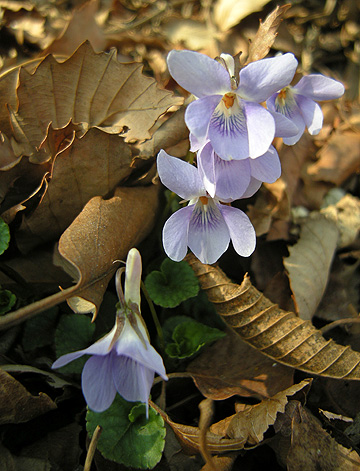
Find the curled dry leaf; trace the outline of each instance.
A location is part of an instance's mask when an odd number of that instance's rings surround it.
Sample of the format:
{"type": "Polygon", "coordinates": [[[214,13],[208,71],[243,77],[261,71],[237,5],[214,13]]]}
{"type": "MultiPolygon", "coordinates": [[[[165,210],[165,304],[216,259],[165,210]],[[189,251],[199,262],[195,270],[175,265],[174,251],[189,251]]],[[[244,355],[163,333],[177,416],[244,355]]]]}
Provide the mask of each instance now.
{"type": "Polygon", "coordinates": [[[310,386],[312,380],[307,379],[298,384],[296,384],[285,390],[278,393],[274,396],[264,400],[253,406],[247,406],[246,409],[239,412],[232,417],[226,430],[226,435],[230,438],[240,438],[245,439],[246,443],[250,445],[255,445],[259,443],[263,440],[265,432],[268,430],[269,426],[274,424],[278,413],[285,411],[285,407],[288,402],[287,397],[292,396],[299,391],[310,386]]]}
{"type": "Polygon", "coordinates": [[[196,359],[191,362],[187,368],[200,392],[206,397],[216,400],[226,399],[234,395],[239,395],[245,397],[255,397],[259,399],[270,397],[293,384],[293,369],[278,364],[256,351],[246,343],[241,341],[237,335],[229,329],[226,336],[204,350],[196,359]]]}
{"type": "MultiPolygon", "coordinates": [[[[171,427],[180,443],[185,453],[190,454],[200,453],[200,431],[198,427],[189,426],[173,422],[166,413],[150,400],[151,406],[159,413],[167,424],[171,427]]],[[[224,453],[243,449],[244,440],[224,438],[210,431],[206,434],[207,446],[208,453],[224,453]]]]}
{"type": "Polygon", "coordinates": [[[347,194],[335,205],[329,206],[319,212],[312,212],[302,225],[300,237],[297,243],[289,248],[290,256],[284,259],[284,265],[288,272],[290,284],[296,309],[302,319],[312,318],[324,294],[328,280],[332,260],[337,247],[343,247],[350,244],[356,239],[360,226],[360,200],[347,194]]]}
{"type": "Polygon", "coordinates": [[[350,347],[337,344],[332,340],[326,340],[310,321],[304,321],[293,313],[284,311],[270,301],[251,284],[247,275],[241,285],[233,284],[219,268],[203,264],[190,254],[186,259],[199,279],[200,285],[214,304],[220,316],[241,338],[262,353],[276,361],[309,373],[327,377],[360,380],[360,353],[353,351],[350,347]]]}
{"type": "Polygon", "coordinates": [[[56,404],[44,393],[40,393],[38,397],[32,395],[16,380],[10,375],[0,369],[0,424],[13,424],[25,422],[56,408],[56,404]]]}
{"type": "Polygon", "coordinates": [[[58,63],[51,54],[42,61],[33,74],[28,73],[24,68],[20,68],[19,83],[17,93],[19,104],[17,112],[12,115],[11,124],[16,131],[15,136],[20,143],[27,139],[34,148],[41,143],[51,122],[54,128],[62,128],[71,120],[76,123],[86,123],[86,128],[99,127],[111,133],[122,132],[127,141],[136,139],[140,140],[150,138],[149,130],[161,114],[165,113],[169,107],[181,104],[182,98],[174,98],[170,92],[158,88],[155,80],[142,75],[142,63],[121,63],[117,60],[115,49],[108,53],[96,54],[88,42],[84,42],[66,62],[58,63]]]}
{"type": "Polygon", "coordinates": [[[125,260],[128,251],[139,243],[149,232],[154,222],[157,209],[158,190],[156,186],[144,187],[118,188],[113,198],[107,200],[97,197],[90,200],[85,206],[83,210],[61,237],[59,243],[59,252],[75,269],[77,273],[77,291],[76,296],[70,298],[68,302],[75,312],[92,312],[96,315],[109,281],[118,267],[114,261],[125,260]]]}
{"type": "MultiPolygon", "coordinates": [[[[95,196],[104,196],[112,192],[116,186],[130,174],[131,153],[128,145],[118,136],[109,134],[97,129],[92,129],[80,139],[76,138],[72,133],[71,144],[65,147],[54,160],[50,179],[47,190],[41,202],[34,212],[23,218],[21,225],[16,235],[17,242],[20,249],[25,252],[44,242],[56,239],[67,228],[89,200],[95,196]]],[[[52,141],[56,141],[56,137],[53,136],[52,141]]],[[[59,142],[55,146],[59,149],[59,142]]],[[[72,128],[71,122],[68,127],[72,128]]]]}

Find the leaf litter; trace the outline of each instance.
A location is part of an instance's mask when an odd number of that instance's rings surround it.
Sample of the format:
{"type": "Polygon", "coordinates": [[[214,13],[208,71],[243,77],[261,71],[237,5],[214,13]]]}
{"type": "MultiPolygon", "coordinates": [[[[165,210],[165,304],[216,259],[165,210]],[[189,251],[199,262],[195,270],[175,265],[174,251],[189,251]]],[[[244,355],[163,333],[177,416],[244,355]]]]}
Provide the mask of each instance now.
{"type": "MultiPolygon", "coordinates": [[[[323,105],[325,124],[319,136],[304,136],[294,148],[275,141],[282,165],[282,176],[276,183],[264,185],[246,208],[263,246],[250,263],[230,257],[220,260],[222,270],[188,259],[206,294],[232,332],[187,360],[167,357],[170,382],[166,389],[155,385],[153,407],[177,435],[179,460],[166,450],[172,441],[170,432],[166,435],[164,456],[155,469],[201,469],[201,454],[206,462],[202,469],[249,469],[269,468],[269,449],[274,469],[359,469],[359,456],[356,441],[343,440],[337,420],[331,434],[318,409],[327,407],[328,414],[340,414],[354,419],[359,412],[357,382],[359,378],[359,331],[357,327],[359,304],[359,132],[358,105],[359,75],[356,54],[359,14],[348,1],[341,6],[329,1],[323,6],[310,2],[279,6],[273,12],[267,2],[240,2],[219,0],[211,6],[204,4],[121,2],[34,2],[0,2],[6,39],[0,51],[0,188],[2,217],[10,224],[10,248],[2,256],[1,284],[17,293],[17,310],[0,317],[0,329],[8,329],[4,338],[2,417],[4,425],[13,423],[21,438],[12,446],[14,435],[5,429],[0,455],[6,466],[40,469],[54,464],[64,470],[83,464],[85,446],[78,441],[79,431],[84,429],[77,416],[85,410],[78,397],[79,379],[74,377],[55,375],[48,370],[54,358],[54,324],[45,342],[28,341],[26,352],[19,339],[24,330],[21,323],[66,299],[72,311],[96,317],[112,277],[130,248],[140,244],[146,275],[161,265],[163,257],[158,243],[162,220],[174,197],[163,198],[156,183],[154,161],[160,148],[191,161],[181,97],[188,96],[170,79],[166,66],[166,54],[171,48],[193,48],[214,57],[222,52],[240,55],[241,65],[264,57],[269,53],[293,51],[301,61],[302,71],[330,75],[348,83],[347,98],[336,104],[323,105]],[[345,198],[324,208],[324,196],[340,186],[345,198]],[[193,387],[170,388],[172,376],[192,378],[193,387]],[[342,319],[349,322],[322,335],[322,323],[342,319]],[[30,440],[29,427],[35,417],[43,435],[30,440]],[[259,286],[282,301],[283,310],[262,295],[259,286]],[[329,290],[334,280],[340,294],[332,304],[329,290]],[[205,409],[197,410],[203,396],[208,397],[205,409]],[[63,458],[71,440],[71,451],[67,461],[63,458]],[[64,429],[61,413],[70,425],[64,429]],[[50,413],[54,427],[49,430],[50,413]]],[[[199,296],[170,309],[157,307],[162,324],[171,315],[190,315],[210,328],[224,328],[199,296]]],[[[94,469],[111,469],[111,462],[95,455],[94,469]]],[[[60,303],[60,320],[69,316],[69,308],[60,303]]],[[[102,335],[100,314],[96,320],[96,338],[102,335]]],[[[143,304],[144,316],[150,318],[150,310],[143,304]]]]}

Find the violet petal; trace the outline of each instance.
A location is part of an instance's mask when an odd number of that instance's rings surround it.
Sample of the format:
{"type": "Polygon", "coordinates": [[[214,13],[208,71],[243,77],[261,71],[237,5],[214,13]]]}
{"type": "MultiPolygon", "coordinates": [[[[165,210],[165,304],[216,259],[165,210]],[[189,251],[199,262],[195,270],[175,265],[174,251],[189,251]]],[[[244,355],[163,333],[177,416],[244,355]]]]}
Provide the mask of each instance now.
{"type": "Polygon", "coordinates": [[[175,261],[181,261],[186,256],[188,243],[188,230],[190,219],[195,205],[191,205],[180,209],[171,216],[166,222],[163,228],[162,237],[164,249],[168,257],[175,261]]]}
{"type": "Polygon", "coordinates": [[[86,362],[82,372],[82,388],[85,399],[90,409],[94,410],[96,412],[102,412],[111,406],[116,394],[116,389],[113,381],[112,372],[112,361],[111,357],[116,354],[113,352],[105,356],[93,356],[86,362]]]}
{"type": "Polygon", "coordinates": [[[220,209],[229,230],[231,239],[235,250],[238,254],[244,257],[247,257],[251,255],[255,249],[256,241],[256,236],[255,231],[248,217],[240,210],[231,206],[221,205],[220,209]]]}

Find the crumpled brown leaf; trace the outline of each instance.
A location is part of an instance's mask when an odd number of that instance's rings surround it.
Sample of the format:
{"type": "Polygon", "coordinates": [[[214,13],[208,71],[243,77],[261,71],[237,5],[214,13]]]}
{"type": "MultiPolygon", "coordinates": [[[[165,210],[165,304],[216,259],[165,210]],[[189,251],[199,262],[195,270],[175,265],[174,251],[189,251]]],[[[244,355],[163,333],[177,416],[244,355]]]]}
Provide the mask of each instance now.
{"type": "Polygon", "coordinates": [[[233,438],[242,439],[249,445],[255,445],[259,443],[263,440],[265,432],[268,430],[269,426],[274,424],[278,413],[283,412],[288,401],[287,397],[293,395],[304,388],[308,388],[311,384],[312,380],[307,379],[290,387],[283,391],[281,391],[274,396],[263,400],[258,404],[251,406],[245,406],[245,409],[235,414],[216,424],[212,425],[211,431],[220,434],[222,429],[226,437],[233,438]]]}
{"type": "MultiPolygon", "coordinates": [[[[23,218],[21,225],[16,234],[16,240],[21,251],[26,252],[38,245],[47,241],[57,239],[64,230],[68,227],[90,199],[95,196],[106,196],[131,173],[130,165],[131,159],[131,153],[128,145],[124,143],[123,139],[115,135],[111,135],[95,128],[90,130],[80,139],[76,138],[70,123],[69,125],[72,136],[69,144],[61,149],[61,142],[56,142],[55,154],[48,185],[47,190],[37,208],[30,215],[23,218]]],[[[49,143],[50,147],[55,145],[49,143]]],[[[52,139],[56,141],[56,136],[52,139]]]]}
{"type": "Polygon", "coordinates": [[[234,332],[228,330],[226,337],[217,341],[214,345],[207,348],[194,360],[188,365],[187,370],[192,376],[197,387],[204,396],[216,400],[226,399],[236,394],[245,397],[255,397],[259,399],[269,397],[287,388],[293,384],[293,369],[273,362],[241,340],[234,332]]]}
{"type": "Polygon", "coordinates": [[[20,423],[28,421],[51,410],[56,409],[56,404],[44,393],[40,393],[37,397],[32,395],[16,380],[10,375],[0,369],[0,424],[20,423]]]}
{"type": "Polygon", "coordinates": [[[292,421],[292,425],[291,446],[287,456],[287,469],[290,471],[315,471],[319,470],[326,471],[354,471],[359,469],[360,465],[360,457],[355,451],[351,451],[337,443],[321,426],[317,420],[299,404],[297,412],[292,421]]]}
{"type": "Polygon", "coordinates": [[[23,68],[20,69],[18,93],[19,109],[11,116],[11,123],[15,133],[15,138],[20,142],[29,142],[34,148],[42,142],[50,122],[54,128],[63,128],[71,118],[74,123],[86,123],[85,130],[95,126],[114,134],[121,132],[127,141],[146,139],[150,138],[149,130],[161,114],[165,113],[169,107],[181,104],[182,98],[176,98],[168,91],[159,89],[154,79],[143,76],[141,63],[121,63],[117,60],[115,49],[108,53],[95,53],[89,43],[85,41],[66,62],[57,62],[52,55],[48,55],[40,64],[32,75],[23,68]]]}

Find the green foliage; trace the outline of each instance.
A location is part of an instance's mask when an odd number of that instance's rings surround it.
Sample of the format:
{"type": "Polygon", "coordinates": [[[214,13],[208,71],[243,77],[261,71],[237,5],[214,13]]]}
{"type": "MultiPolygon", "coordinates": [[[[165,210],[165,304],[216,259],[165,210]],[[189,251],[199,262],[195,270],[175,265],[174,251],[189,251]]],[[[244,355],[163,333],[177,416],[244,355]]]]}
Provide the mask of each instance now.
{"type": "Polygon", "coordinates": [[[10,231],[8,225],[4,222],[2,218],[0,218],[0,255],[4,253],[4,251],[8,248],[10,240],[10,231]]]}
{"type": "Polygon", "coordinates": [[[145,405],[141,403],[135,403],[126,401],[117,394],[111,407],[103,412],[99,413],[89,410],[86,415],[87,425],[87,430],[91,436],[98,424],[103,428],[98,443],[98,448],[104,457],[111,460],[129,467],[144,469],[151,469],[160,461],[165,442],[164,438],[166,433],[162,417],[158,414],[150,406],[149,411],[149,418],[146,420],[145,409],[145,405]]]}
{"type": "MultiPolygon", "coordinates": [[[[91,344],[95,329],[95,325],[91,323],[91,319],[87,316],[76,314],[62,316],[57,327],[55,335],[55,347],[57,358],[65,354],[86,348],[91,344]]],[[[87,359],[86,357],[82,357],[58,369],[64,373],[80,373],[87,359]]]]}
{"type": "MultiPolygon", "coordinates": [[[[200,350],[205,345],[225,336],[226,334],[218,329],[207,326],[191,319],[184,321],[184,317],[180,316],[180,323],[173,329],[172,338],[173,342],[168,344],[165,351],[169,357],[174,358],[182,359],[190,357],[200,350]]],[[[172,322],[174,323],[176,318],[172,318],[172,322]]]]}
{"type": "Polygon", "coordinates": [[[16,297],[11,291],[3,289],[2,289],[0,285],[0,315],[2,315],[10,311],[15,304],[16,300],[16,297]]]}
{"type": "Polygon", "coordinates": [[[145,278],[145,286],[153,302],[163,307],[172,308],[177,306],[182,302],[197,295],[199,290],[199,282],[193,271],[186,262],[175,262],[167,258],[161,263],[161,271],[153,271],[145,278]]]}
{"type": "Polygon", "coordinates": [[[58,315],[58,307],[56,306],[29,320],[25,323],[22,341],[22,344],[25,351],[29,351],[52,344],[58,315]]]}

